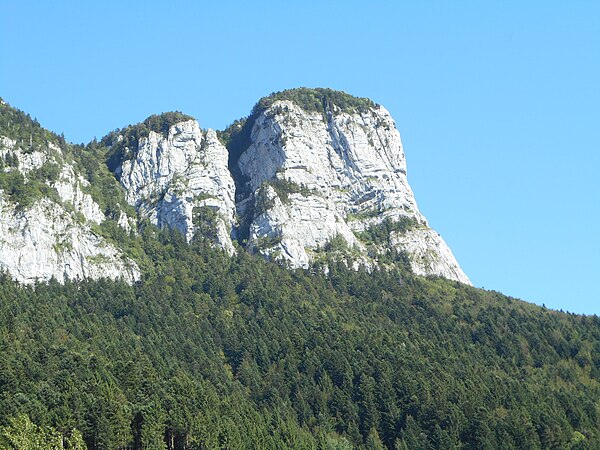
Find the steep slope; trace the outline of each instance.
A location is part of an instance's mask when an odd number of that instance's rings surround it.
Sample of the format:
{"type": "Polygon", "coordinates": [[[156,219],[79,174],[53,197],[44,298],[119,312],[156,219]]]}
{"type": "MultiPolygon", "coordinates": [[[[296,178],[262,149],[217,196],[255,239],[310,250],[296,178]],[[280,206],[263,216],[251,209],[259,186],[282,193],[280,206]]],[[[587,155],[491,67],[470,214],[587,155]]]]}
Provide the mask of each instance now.
{"type": "Polygon", "coordinates": [[[167,227],[178,229],[190,240],[198,229],[206,237],[210,238],[230,254],[235,250],[230,236],[235,219],[235,185],[228,169],[228,154],[226,148],[221,144],[213,130],[202,131],[195,120],[180,113],[168,113],[148,118],[144,123],[110,134],[103,142],[111,147],[111,167],[126,192],[126,200],[137,209],[138,214],[160,228],[167,227]]]}
{"type": "Polygon", "coordinates": [[[39,280],[48,280],[53,277],[59,280],[83,278],[122,278],[130,282],[139,278],[139,270],[135,262],[124,255],[122,251],[94,230],[108,219],[90,193],[90,183],[80,172],[71,148],[59,137],[41,128],[37,122],[0,100],[0,269],[6,270],[19,281],[29,283],[39,280]]]}
{"type": "Polygon", "coordinates": [[[233,173],[239,172],[237,212],[246,224],[249,248],[271,258],[287,260],[292,267],[308,267],[333,240],[347,247],[355,262],[372,266],[389,253],[406,255],[414,272],[421,275],[436,275],[470,284],[442,237],[429,227],[426,220],[419,211],[406,177],[406,162],[399,134],[391,117],[385,108],[366,99],[359,99],[340,92],[323,89],[296,89],[275,94],[260,101],[245,124],[232,131],[233,173]],[[389,231],[382,236],[381,229],[389,231]],[[377,241],[369,238],[378,235],[377,241]]]}

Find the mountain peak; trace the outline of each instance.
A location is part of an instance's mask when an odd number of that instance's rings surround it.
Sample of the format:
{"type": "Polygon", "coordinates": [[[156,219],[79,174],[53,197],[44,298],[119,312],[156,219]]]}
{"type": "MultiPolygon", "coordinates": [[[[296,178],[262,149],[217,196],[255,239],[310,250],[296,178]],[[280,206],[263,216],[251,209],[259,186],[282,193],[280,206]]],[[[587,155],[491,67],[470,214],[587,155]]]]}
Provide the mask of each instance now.
{"type": "Polygon", "coordinates": [[[306,267],[331,256],[332,243],[344,243],[335,253],[354,266],[379,267],[387,265],[394,266],[408,260],[413,271],[421,275],[436,275],[469,283],[444,240],[431,228],[419,210],[406,176],[406,162],[399,133],[389,112],[371,101],[328,89],[308,89],[302,88],[273,94],[260,100],[249,118],[238,131],[244,140],[231,140],[238,155],[233,169],[238,171],[237,211],[242,225],[240,234],[247,239],[249,249],[272,259],[280,259],[295,267],[306,267]]]}
{"type": "Polygon", "coordinates": [[[151,115],[142,122],[137,124],[129,125],[123,128],[111,132],[101,140],[102,144],[110,148],[108,155],[108,164],[110,169],[114,171],[120,162],[124,159],[130,158],[137,149],[138,144],[142,138],[147,138],[151,132],[158,133],[166,138],[171,127],[175,124],[196,119],[191,116],[187,115],[179,111],[172,112],[164,112],[160,114],[151,115]]]}

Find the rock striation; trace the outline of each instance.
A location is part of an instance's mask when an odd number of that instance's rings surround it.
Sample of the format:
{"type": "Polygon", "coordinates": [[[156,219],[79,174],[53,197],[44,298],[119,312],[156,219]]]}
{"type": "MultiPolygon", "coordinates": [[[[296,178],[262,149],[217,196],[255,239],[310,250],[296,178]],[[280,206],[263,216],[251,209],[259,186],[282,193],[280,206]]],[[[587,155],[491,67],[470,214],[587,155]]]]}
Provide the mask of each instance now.
{"type": "Polygon", "coordinates": [[[31,283],[38,281],[93,278],[123,279],[130,283],[140,278],[139,267],[117,247],[92,229],[107,219],[98,204],[84,190],[90,184],[76,172],[74,164],[55,142],[43,141],[35,145],[0,136],[0,160],[2,164],[0,198],[0,269],[8,271],[18,282],[31,283]]]}
{"type": "Polygon", "coordinates": [[[0,268],[8,271],[18,282],[31,283],[38,281],[47,281],[53,278],[59,281],[70,279],[101,278],[122,279],[130,283],[140,278],[140,272],[135,262],[123,256],[122,252],[87,226],[77,221],[60,205],[48,199],[43,199],[29,208],[21,210],[7,202],[2,196],[0,203],[0,268]]]}

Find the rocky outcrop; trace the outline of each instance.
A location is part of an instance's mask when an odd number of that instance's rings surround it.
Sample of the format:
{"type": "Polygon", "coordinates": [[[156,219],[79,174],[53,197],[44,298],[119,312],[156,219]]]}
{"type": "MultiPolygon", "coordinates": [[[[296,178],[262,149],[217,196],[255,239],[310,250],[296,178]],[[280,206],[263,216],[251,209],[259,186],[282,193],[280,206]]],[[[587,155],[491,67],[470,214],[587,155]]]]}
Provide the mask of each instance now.
{"type": "Polygon", "coordinates": [[[66,163],[63,167],[58,180],[52,185],[56,190],[62,202],[71,205],[75,211],[81,213],[86,220],[98,224],[102,223],[106,218],[99,206],[92,198],[90,194],[84,192],[85,188],[89,187],[89,182],[80,175],[75,173],[73,166],[66,163]]]}
{"type": "Polygon", "coordinates": [[[0,188],[0,270],[7,270],[18,282],[31,283],[38,281],[93,278],[123,279],[130,283],[140,278],[139,269],[134,261],[124,256],[120,249],[92,230],[92,226],[103,222],[105,217],[99,206],[85,190],[89,183],[76,172],[73,164],[54,142],[46,142],[35,148],[24,148],[12,139],[0,137],[0,156],[4,165],[1,175],[5,180],[14,174],[22,178],[13,190],[24,191],[19,194],[6,192],[0,188]]]}
{"type": "Polygon", "coordinates": [[[123,279],[130,283],[140,278],[139,270],[133,261],[125,257],[120,250],[100,236],[92,232],[88,225],[79,222],[60,205],[48,199],[42,199],[31,207],[20,211],[17,206],[7,202],[4,196],[0,196],[0,268],[7,271],[17,280],[24,283],[31,283],[37,281],[46,281],[52,278],[62,281],[66,279],[102,278],[123,279]]]}
{"type": "Polygon", "coordinates": [[[255,192],[255,201],[248,242],[248,248],[275,259],[283,259],[289,263],[291,267],[308,267],[311,261],[310,249],[317,249],[325,246],[332,238],[340,236],[351,246],[360,245],[351,230],[342,219],[335,206],[326,198],[314,194],[290,193],[278,195],[277,191],[267,183],[255,192]]]}
{"type": "Polygon", "coordinates": [[[424,276],[431,275],[437,275],[445,278],[459,281],[467,284],[471,284],[469,279],[462,270],[448,246],[439,234],[434,230],[427,227],[414,229],[401,233],[391,233],[390,240],[392,248],[398,251],[403,251],[408,256],[412,270],[415,274],[424,276]]]}
{"type": "Polygon", "coordinates": [[[384,245],[379,245],[378,252],[385,252],[389,242],[396,252],[405,252],[416,274],[434,275],[469,283],[449,249],[440,236],[429,228],[426,220],[419,211],[406,176],[406,163],[399,134],[390,115],[383,107],[376,105],[344,110],[333,103],[327,103],[322,111],[309,110],[290,100],[276,100],[254,117],[247,149],[240,155],[237,165],[245,181],[244,189],[246,193],[238,202],[239,213],[249,222],[248,247],[269,257],[286,260],[292,267],[308,267],[315,251],[333,239],[343,238],[354,253],[365,254],[366,244],[359,239],[362,233],[383,223],[409,218],[411,225],[387,237],[384,245]]]}
{"type": "Polygon", "coordinates": [[[147,137],[143,137],[137,141],[131,159],[124,159],[115,171],[126,192],[126,199],[130,204],[135,206],[141,216],[149,219],[154,224],[160,227],[171,227],[179,230],[190,240],[198,228],[206,232],[216,243],[232,254],[234,249],[230,234],[235,218],[235,187],[233,179],[228,169],[228,151],[221,143],[212,129],[203,133],[195,119],[172,124],[165,134],[150,130],[147,137]]]}

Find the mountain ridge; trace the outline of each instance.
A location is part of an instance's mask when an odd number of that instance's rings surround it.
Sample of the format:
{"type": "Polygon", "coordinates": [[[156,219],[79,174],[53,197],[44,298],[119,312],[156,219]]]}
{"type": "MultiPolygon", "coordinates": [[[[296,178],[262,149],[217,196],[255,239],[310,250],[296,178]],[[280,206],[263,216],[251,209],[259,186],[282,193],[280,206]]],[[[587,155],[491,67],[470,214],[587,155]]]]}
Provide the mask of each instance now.
{"type": "MultiPolygon", "coordinates": [[[[67,143],[63,137],[46,131],[33,121],[29,126],[25,115],[3,103],[3,124],[0,135],[23,134],[19,142],[3,141],[4,156],[11,160],[15,151],[22,156],[15,168],[4,168],[4,173],[17,174],[25,169],[25,156],[33,150],[33,139],[47,150],[58,144],[73,161],[72,179],[82,173],[89,191],[98,195],[86,198],[87,209],[104,210],[94,216],[95,228],[111,229],[106,238],[114,243],[115,225],[127,234],[139,232],[145,221],[156,226],[177,228],[190,241],[199,230],[231,255],[238,246],[294,267],[306,267],[323,262],[323,253],[334,254],[351,266],[386,267],[408,258],[414,272],[423,275],[435,275],[470,283],[442,238],[430,228],[418,209],[406,177],[406,165],[400,137],[388,112],[371,100],[328,89],[299,88],[274,93],[259,100],[247,118],[238,120],[221,132],[201,128],[195,119],[178,111],[152,115],[142,122],[113,131],[83,147],[67,143]],[[382,228],[370,236],[381,235],[381,229],[390,231],[380,242],[362,240],[371,227],[382,228]],[[412,226],[385,227],[382,222],[396,222],[413,217],[412,226]],[[106,165],[120,186],[121,192],[107,195],[116,188],[101,165],[106,165]],[[15,129],[14,114],[24,123],[20,131],[15,129]],[[331,253],[332,241],[341,244],[331,253]],[[117,225],[102,224],[110,220],[117,225]]],[[[82,203],[64,189],[58,202],[82,203]]],[[[72,275],[65,267],[52,272],[82,277],[94,272],[80,270],[72,275]]],[[[43,180],[39,185],[53,195],[54,181],[43,180]]]]}

